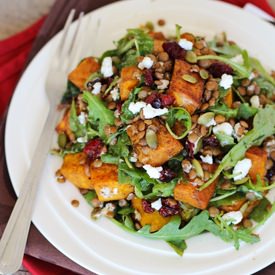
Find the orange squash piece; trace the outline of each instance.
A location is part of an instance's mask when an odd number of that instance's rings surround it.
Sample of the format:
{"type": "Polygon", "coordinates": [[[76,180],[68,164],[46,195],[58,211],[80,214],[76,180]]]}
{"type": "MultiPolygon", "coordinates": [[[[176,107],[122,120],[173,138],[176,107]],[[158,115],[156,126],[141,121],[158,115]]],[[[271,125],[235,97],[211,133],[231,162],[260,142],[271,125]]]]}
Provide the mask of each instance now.
{"type": "Polygon", "coordinates": [[[252,161],[252,165],[248,173],[253,183],[257,181],[257,175],[259,175],[261,180],[263,180],[266,173],[267,153],[263,148],[257,147],[251,147],[250,150],[249,148],[245,154],[245,157],[250,159],[252,161]]]}
{"type": "Polygon", "coordinates": [[[150,232],[154,232],[159,230],[160,229],[166,224],[170,221],[171,217],[163,217],[163,216],[159,214],[159,212],[155,210],[154,212],[150,213],[146,213],[143,208],[142,205],[142,200],[139,198],[136,197],[132,199],[132,205],[134,209],[138,211],[141,217],[140,221],[139,221],[142,226],[149,225],[151,226],[150,231],[150,232]]]}
{"type": "Polygon", "coordinates": [[[149,164],[152,166],[159,166],[163,164],[167,161],[172,157],[178,154],[183,148],[182,144],[179,141],[172,137],[165,127],[157,119],[153,119],[151,123],[158,128],[157,137],[158,145],[156,149],[152,149],[148,147],[148,153],[144,154],[143,146],[139,144],[140,139],[135,130],[139,122],[139,121],[134,123],[127,129],[127,133],[130,138],[134,148],[134,150],[137,154],[139,162],[143,164],[149,164]]]}
{"type": "Polygon", "coordinates": [[[133,185],[127,184],[122,184],[118,183],[118,169],[116,165],[103,163],[101,167],[94,167],[92,163],[91,168],[91,181],[97,194],[99,200],[103,202],[104,201],[118,200],[127,198],[128,195],[134,191],[133,185]]]}
{"type": "MultiPolygon", "coordinates": [[[[179,201],[190,204],[192,206],[201,209],[206,209],[208,205],[209,201],[213,195],[218,181],[218,179],[216,179],[213,183],[206,188],[201,191],[199,191],[198,187],[194,185],[191,181],[187,183],[185,183],[181,182],[176,185],[174,191],[174,198],[179,201]]],[[[215,165],[205,164],[204,162],[203,168],[208,168],[204,170],[206,170],[213,173],[217,166],[215,165]]]]}
{"type": "Polygon", "coordinates": [[[120,91],[120,97],[122,101],[125,101],[129,96],[133,89],[138,85],[139,81],[138,79],[141,74],[141,71],[135,66],[127,66],[129,67],[124,67],[121,71],[121,81],[119,85],[120,91]]]}
{"type": "Polygon", "coordinates": [[[200,106],[203,92],[204,81],[200,77],[197,73],[190,72],[191,66],[190,64],[182,60],[175,60],[174,68],[168,92],[171,95],[175,98],[175,105],[183,107],[192,115],[199,106],[200,106]],[[193,84],[186,81],[181,77],[186,74],[193,76],[197,81],[197,82],[193,84]]]}
{"type": "Polygon", "coordinates": [[[224,98],[223,100],[226,105],[230,108],[232,107],[233,101],[233,93],[231,87],[228,92],[224,98]]]}
{"type": "Polygon", "coordinates": [[[56,127],[56,130],[58,134],[63,133],[65,133],[71,141],[74,141],[75,139],[75,137],[73,133],[70,128],[70,124],[69,120],[70,116],[70,111],[71,110],[67,109],[64,114],[63,117],[56,127]]]}
{"type": "Polygon", "coordinates": [[[91,181],[91,179],[85,172],[85,168],[86,154],[82,153],[78,153],[74,154],[67,154],[64,158],[62,166],[60,169],[61,174],[69,181],[77,187],[79,188],[86,189],[93,189],[93,185],[91,181]]]}
{"type": "Polygon", "coordinates": [[[82,90],[83,88],[84,90],[84,85],[88,78],[91,74],[96,72],[99,70],[100,66],[96,59],[92,57],[87,57],[89,58],[86,58],[70,73],[68,77],[71,82],[76,86],[82,90]]]}

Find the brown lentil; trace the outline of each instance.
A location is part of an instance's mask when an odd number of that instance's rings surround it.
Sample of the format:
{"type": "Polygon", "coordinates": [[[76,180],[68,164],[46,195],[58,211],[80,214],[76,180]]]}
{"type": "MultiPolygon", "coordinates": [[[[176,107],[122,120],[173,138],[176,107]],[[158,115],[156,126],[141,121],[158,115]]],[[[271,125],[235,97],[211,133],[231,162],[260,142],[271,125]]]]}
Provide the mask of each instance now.
{"type": "Polygon", "coordinates": [[[251,228],[253,225],[252,221],[249,219],[244,219],[242,223],[245,228],[251,228]]]}
{"type": "Polygon", "coordinates": [[[78,207],[79,205],[79,201],[75,199],[71,201],[71,205],[74,207],[78,207]]]}
{"type": "Polygon", "coordinates": [[[259,95],[261,90],[262,89],[258,86],[256,86],[255,89],[254,93],[257,95],[259,95]]]}
{"type": "Polygon", "coordinates": [[[173,66],[173,65],[172,61],[169,60],[165,62],[164,65],[165,71],[168,72],[172,70],[173,66]]]}
{"type": "Polygon", "coordinates": [[[238,107],[242,104],[241,103],[240,101],[235,101],[234,103],[233,101],[232,107],[235,109],[240,108],[238,107]]]}
{"type": "Polygon", "coordinates": [[[189,142],[194,143],[197,141],[198,137],[198,135],[193,132],[189,134],[188,137],[189,142]]]}
{"type": "Polygon", "coordinates": [[[164,62],[165,62],[169,60],[169,55],[165,52],[160,52],[158,56],[158,60],[164,62]]]}
{"type": "Polygon", "coordinates": [[[212,95],[211,91],[207,90],[205,90],[204,93],[204,99],[207,101],[209,101],[212,95]]]}
{"type": "Polygon", "coordinates": [[[145,130],[146,125],[145,124],[143,121],[140,121],[138,124],[138,130],[141,131],[145,130]]]}
{"type": "Polygon", "coordinates": [[[216,99],[212,97],[209,101],[209,106],[214,106],[216,101],[216,99]]]}
{"type": "Polygon", "coordinates": [[[241,96],[245,96],[247,91],[246,90],[244,87],[238,87],[238,92],[239,92],[241,96]]]}
{"type": "Polygon", "coordinates": [[[153,60],[154,63],[158,62],[157,61],[157,57],[156,56],[152,54],[148,54],[147,57],[148,57],[152,60],[153,60]]]}
{"type": "Polygon", "coordinates": [[[198,65],[199,63],[199,66],[206,69],[207,68],[211,65],[211,61],[209,60],[199,60],[198,65]]]}
{"type": "Polygon", "coordinates": [[[199,115],[197,114],[193,115],[192,114],[191,119],[192,123],[196,123],[198,119],[199,115]]]}
{"type": "Polygon", "coordinates": [[[250,80],[248,79],[243,79],[241,83],[242,86],[245,87],[249,86],[250,82],[250,80]]]}
{"type": "Polygon", "coordinates": [[[275,150],[271,152],[270,155],[271,158],[274,162],[275,160],[275,150]]]}
{"type": "Polygon", "coordinates": [[[104,133],[108,136],[115,133],[117,130],[118,129],[114,126],[112,126],[108,125],[104,127],[104,133]]]}
{"type": "Polygon", "coordinates": [[[247,122],[242,120],[243,121],[240,121],[241,126],[245,128],[248,128],[248,126],[247,122]]]}
{"type": "Polygon", "coordinates": [[[148,96],[148,92],[145,90],[141,90],[138,94],[138,98],[140,99],[144,99],[148,96]]]}
{"type": "Polygon", "coordinates": [[[273,161],[270,159],[268,159],[266,163],[265,169],[266,168],[268,170],[272,168],[273,164],[273,161]]]}
{"type": "Polygon", "coordinates": [[[215,217],[220,213],[219,209],[213,206],[212,206],[208,209],[210,217],[215,217]]]}
{"type": "Polygon", "coordinates": [[[196,176],[196,171],[193,169],[192,168],[188,175],[191,180],[196,178],[197,174],[196,176]]]}
{"type": "Polygon", "coordinates": [[[122,121],[118,118],[115,118],[115,122],[114,122],[117,127],[121,126],[122,125],[122,121]]]}
{"type": "Polygon", "coordinates": [[[218,86],[217,82],[213,80],[208,80],[210,81],[207,81],[206,85],[206,89],[210,91],[216,90],[218,87],[218,86]]]}
{"type": "Polygon", "coordinates": [[[213,93],[213,97],[216,99],[220,98],[219,97],[219,91],[217,90],[216,89],[213,93]]]}
{"type": "Polygon", "coordinates": [[[232,186],[233,185],[229,182],[226,182],[222,183],[220,187],[222,188],[220,189],[226,190],[230,189],[232,186]]]}
{"type": "Polygon", "coordinates": [[[196,48],[201,50],[202,49],[206,46],[205,45],[204,41],[200,40],[198,41],[196,41],[194,45],[196,48]]]}
{"type": "Polygon", "coordinates": [[[157,23],[159,26],[164,26],[166,23],[167,22],[163,19],[159,19],[157,23]]]}
{"type": "Polygon", "coordinates": [[[156,71],[155,73],[155,77],[158,79],[163,79],[164,75],[163,73],[156,71]]]}
{"type": "Polygon", "coordinates": [[[208,103],[204,103],[204,105],[203,103],[200,109],[203,111],[207,109],[208,109],[209,105],[208,103]]]}
{"type": "Polygon", "coordinates": [[[206,127],[207,126],[201,125],[200,130],[201,135],[204,136],[208,133],[208,131],[206,127]]]}
{"type": "Polygon", "coordinates": [[[240,136],[243,134],[245,129],[244,128],[240,126],[237,131],[237,135],[240,136]]]}
{"type": "Polygon", "coordinates": [[[225,122],[225,120],[226,120],[224,116],[220,115],[216,115],[214,119],[215,119],[216,123],[219,124],[225,122]]]}
{"type": "Polygon", "coordinates": [[[102,201],[101,203],[98,198],[93,198],[91,202],[92,206],[95,208],[97,208],[102,207],[103,203],[102,205],[102,201]]]}

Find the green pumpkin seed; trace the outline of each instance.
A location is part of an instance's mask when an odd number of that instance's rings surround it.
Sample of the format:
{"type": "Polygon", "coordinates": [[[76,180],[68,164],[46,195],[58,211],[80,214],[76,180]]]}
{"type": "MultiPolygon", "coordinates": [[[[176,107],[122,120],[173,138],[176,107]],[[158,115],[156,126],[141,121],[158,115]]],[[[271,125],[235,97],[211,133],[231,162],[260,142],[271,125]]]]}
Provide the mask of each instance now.
{"type": "Polygon", "coordinates": [[[195,159],[193,159],[192,162],[192,164],[195,169],[197,176],[201,178],[204,178],[204,172],[201,165],[199,161],[195,159]]]}
{"type": "Polygon", "coordinates": [[[146,141],[148,145],[151,149],[156,149],[158,145],[156,132],[149,128],[146,131],[146,137],[145,135],[146,141]]]}
{"type": "Polygon", "coordinates": [[[209,78],[209,74],[208,73],[205,69],[201,69],[199,72],[200,77],[205,80],[209,78]]]}
{"type": "Polygon", "coordinates": [[[197,61],[197,55],[192,51],[187,51],[185,58],[186,61],[190,63],[196,63],[197,61]]]}
{"type": "Polygon", "coordinates": [[[67,137],[65,133],[60,133],[58,136],[58,145],[60,148],[64,148],[66,145],[67,141],[67,137]]]}
{"type": "Polygon", "coordinates": [[[183,80],[184,80],[188,82],[193,84],[197,83],[197,79],[194,77],[188,74],[185,74],[182,76],[183,80]]]}

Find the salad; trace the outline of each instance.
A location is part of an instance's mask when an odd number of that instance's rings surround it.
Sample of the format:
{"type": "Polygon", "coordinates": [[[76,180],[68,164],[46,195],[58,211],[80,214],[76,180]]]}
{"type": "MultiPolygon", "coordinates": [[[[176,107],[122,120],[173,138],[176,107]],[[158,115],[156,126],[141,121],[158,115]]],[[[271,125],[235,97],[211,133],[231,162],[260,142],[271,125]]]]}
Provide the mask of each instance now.
{"type": "MultiPolygon", "coordinates": [[[[58,148],[53,151],[63,158],[63,164],[56,173],[58,183],[67,180],[76,186],[92,208],[91,216],[95,219],[106,215],[122,228],[142,237],[166,241],[180,256],[186,247],[185,240],[208,231],[226,242],[232,242],[237,250],[242,242],[252,244],[260,240],[255,230],[268,219],[275,210],[274,197],[271,189],[275,188],[275,74],[267,72],[260,62],[232,41],[228,40],[225,33],[218,35],[211,41],[206,41],[204,37],[182,31],[182,26],[176,25],[175,35],[167,37],[161,32],[155,32],[153,24],[149,22],[139,28],[127,30],[126,35],[116,42],[114,48],[103,53],[101,57],[87,57],[68,75],[68,84],[61,103],[65,113],[56,127],[58,135],[58,148]]],[[[78,202],[74,200],[73,205],[77,206],[78,202]]]]}

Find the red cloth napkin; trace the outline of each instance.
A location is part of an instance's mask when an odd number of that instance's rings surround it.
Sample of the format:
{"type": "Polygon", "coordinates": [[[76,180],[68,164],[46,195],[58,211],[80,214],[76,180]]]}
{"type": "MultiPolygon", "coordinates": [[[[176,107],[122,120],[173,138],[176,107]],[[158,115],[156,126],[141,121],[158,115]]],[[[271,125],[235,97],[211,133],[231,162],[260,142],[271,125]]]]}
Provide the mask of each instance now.
{"type": "MultiPolygon", "coordinates": [[[[2,116],[9,103],[11,97],[18,80],[24,68],[27,58],[37,34],[43,24],[45,17],[43,17],[27,29],[22,32],[7,39],[0,41],[0,117],[2,116]]],[[[75,273],[27,255],[25,255],[23,262],[24,266],[34,275],[57,275],[66,274],[71,275],[75,273]]],[[[275,14],[274,12],[266,0],[252,0],[248,1],[244,0],[223,0],[226,2],[242,7],[247,3],[251,3],[257,6],[271,15],[275,18],[275,14]]]]}

